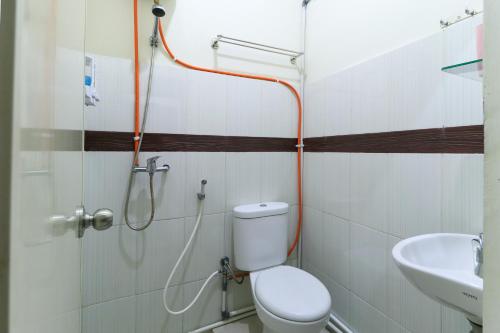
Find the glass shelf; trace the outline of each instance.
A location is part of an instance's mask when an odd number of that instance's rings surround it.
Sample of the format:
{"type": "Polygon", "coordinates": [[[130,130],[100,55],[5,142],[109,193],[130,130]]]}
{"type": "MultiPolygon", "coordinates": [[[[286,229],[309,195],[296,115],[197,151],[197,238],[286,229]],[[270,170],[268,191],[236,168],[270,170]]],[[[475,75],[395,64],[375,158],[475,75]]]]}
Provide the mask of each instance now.
{"type": "Polygon", "coordinates": [[[442,68],[442,71],[452,74],[461,76],[465,78],[471,79],[477,81],[483,81],[483,59],[472,60],[474,61],[465,62],[448,66],[442,68]]]}

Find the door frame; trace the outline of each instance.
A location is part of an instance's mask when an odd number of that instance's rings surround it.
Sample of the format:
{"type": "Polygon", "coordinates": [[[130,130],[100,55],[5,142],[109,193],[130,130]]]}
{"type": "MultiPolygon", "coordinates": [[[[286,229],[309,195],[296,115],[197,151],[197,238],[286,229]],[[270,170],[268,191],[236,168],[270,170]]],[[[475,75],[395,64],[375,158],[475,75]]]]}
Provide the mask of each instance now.
{"type": "Polygon", "coordinates": [[[484,224],[485,236],[485,262],[483,316],[484,332],[489,333],[500,332],[500,240],[500,203],[500,72],[500,42],[500,22],[498,18],[500,14],[500,3],[496,0],[485,0],[485,50],[484,69],[485,129],[485,200],[484,204],[485,218],[484,224]]]}
{"type": "Polygon", "coordinates": [[[9,282],[9,278],[10,216],[10,194],[11,172],[11,153],[13,94],[14,60],[15,18],[15,0],[0,0],[0,99],[1,103],[0,110],[0,210],[2,218],[0,220],[0,332],[8,332],[9,282]]]}

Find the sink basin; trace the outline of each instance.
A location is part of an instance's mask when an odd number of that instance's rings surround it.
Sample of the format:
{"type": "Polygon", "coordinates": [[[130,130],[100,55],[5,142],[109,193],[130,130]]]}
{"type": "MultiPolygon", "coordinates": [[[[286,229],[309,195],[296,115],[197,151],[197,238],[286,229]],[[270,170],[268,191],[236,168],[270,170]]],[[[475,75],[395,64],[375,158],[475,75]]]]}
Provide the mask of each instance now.
{"type": "Polygon", "coordinates": [[[472,240],[478,236],[461,234],[428,234],[409,238],[399,242],[392,250],[393,257],[397,265],[403,274],[411,283],[425,294],[441,303],[451,307],[464,313],[468,319],[477,324],[482,324],[483,280],[474,273],[474,254],[472,240]]]}

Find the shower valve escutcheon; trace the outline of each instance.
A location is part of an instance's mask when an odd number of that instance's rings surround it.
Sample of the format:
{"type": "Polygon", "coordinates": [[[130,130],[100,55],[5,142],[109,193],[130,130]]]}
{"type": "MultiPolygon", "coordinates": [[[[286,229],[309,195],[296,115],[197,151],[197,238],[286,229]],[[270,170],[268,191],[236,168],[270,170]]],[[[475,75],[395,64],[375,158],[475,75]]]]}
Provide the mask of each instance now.
{"type": "Polygon", "coordinates": [[[160,157],[161,156],[157,156],[147,159],[146,167],[134,167],[133,172],[137,173],[142,172],[146,172],[150,175],[154,175],[157,172],[167,172],[170,170],[170,166],[167,164],[162,165],[164,166],[158,167],[157,165],[157,161],[160,157]]]}

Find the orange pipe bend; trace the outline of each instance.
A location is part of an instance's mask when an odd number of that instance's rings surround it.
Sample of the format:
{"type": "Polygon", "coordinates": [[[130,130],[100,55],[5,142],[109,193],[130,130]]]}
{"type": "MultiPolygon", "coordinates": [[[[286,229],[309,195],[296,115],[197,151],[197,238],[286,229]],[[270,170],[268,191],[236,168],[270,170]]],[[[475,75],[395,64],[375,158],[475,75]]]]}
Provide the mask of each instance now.
{"type": "Polygon", "coordinates": [[[302,223],[302,193],[301,170],[302,160],[301,162],[302,138],[302,104],[300,95],[296,89],[289,83],[272,77],[261,76],[224,71],[195,66],[187,63],[181,60],[177,59],[169,47],[164,34],[161,21],[159,23],[159,31],[162,43],[167,53],[174,62],[186,68],[193,70],[231,76],[278,83],[283,85],[291,91],[295,98],[297,103],[298,111],[297,142],[297,167],[298,173],[297,177],[298,195],[299,206],[298,221],[295,238],[288,252],[288,256],[290,256],[296,248],[300,238],[302,223]]]}
{"type": "MultiPolygon", "coordinates": [[[[183,67],[193,70],[217,74],[244,78],[278,83],[288,88],[294,96],[296,100],[298,109],[297,144],[297,182],[299,207],[298,208],[298,223],[294,240],[288,251],[288,257],[292,254],[296,248],[300,238],[303,216],[301,171],[302,161],[302,122],[303,114],[301,97],[297,90],[289,83],[272,77],[261,76],[224,71],[195,66],[178,59],[170,49],[166,40],[161,21],[159,21],[159,31],[162,43],[166,51],[172,60],[183,67]]],[[[134,41],[135,49],[135,85],[136,89],[135,93],[136,99],[135,104],[136,108],[135,113],[135,135],[139,136],[139,82],[138,45],[137,41],[138,37],[137,26],[137,0],[134,0],[134,27],[135,37],[134,41]]],[[[137,141],[135,147],[137,150],[137,141]]]]}

